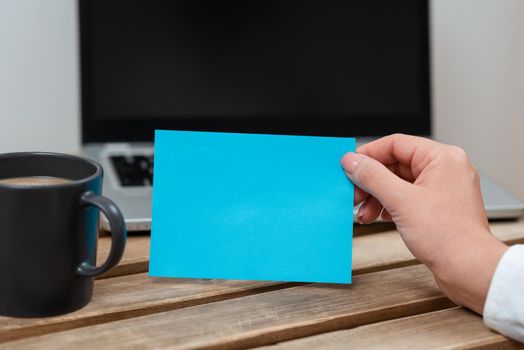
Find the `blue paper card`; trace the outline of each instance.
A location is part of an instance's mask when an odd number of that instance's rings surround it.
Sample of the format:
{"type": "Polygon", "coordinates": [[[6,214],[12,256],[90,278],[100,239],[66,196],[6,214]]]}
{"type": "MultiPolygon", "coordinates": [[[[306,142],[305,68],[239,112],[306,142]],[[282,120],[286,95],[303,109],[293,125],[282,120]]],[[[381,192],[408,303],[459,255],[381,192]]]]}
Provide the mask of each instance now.
{"type": "Polygon", "coordinates": [[[149,275],[160,277],[205,278],[341,283],[351,283],[353,211],[354,189],[340,165],[340,159],[346,152],[355,150],[355,138],[295,136],[175,131],[158,130],[155,134],[155,148],[152,230],[149,275]]]}

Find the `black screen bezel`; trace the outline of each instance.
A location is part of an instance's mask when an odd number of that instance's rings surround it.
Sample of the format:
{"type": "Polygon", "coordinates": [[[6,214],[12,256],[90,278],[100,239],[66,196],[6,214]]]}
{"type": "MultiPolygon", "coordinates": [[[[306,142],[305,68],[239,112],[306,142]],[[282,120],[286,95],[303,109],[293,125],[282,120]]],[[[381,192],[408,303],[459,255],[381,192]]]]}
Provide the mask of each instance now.
{"type": "Polygon", "coordinates": [[[419,91],[420,101],[422,108],[420,113],[411,116],[389,114],[368,116],[364,115],[348,117],[331,117],[327,119],[321,116],[315,117],[280,118],[267,116],[244,118],[221,116],[206,119],[202,118],[195,119],[178,117],[171,120],[150,118],[141,120],[135,118],[112,120],[97,120],[94,114],[92,106],[92,84],[89,73],[91,69],[90,54],[90,32],[91,0],[78,0],[80,49],[81,101],[81,111],[82,143],[121,142],[153,142],[155,129],[236,132],[305,135],[376,137],[398,132],[417,135],[430,136],[431,132],[430,46],[429,35],[429,9],[428,0],[422,1],[420,17],[424,25],[420,34],[420,53],[422,61],[420,75],[423,88],[419,91]]]}

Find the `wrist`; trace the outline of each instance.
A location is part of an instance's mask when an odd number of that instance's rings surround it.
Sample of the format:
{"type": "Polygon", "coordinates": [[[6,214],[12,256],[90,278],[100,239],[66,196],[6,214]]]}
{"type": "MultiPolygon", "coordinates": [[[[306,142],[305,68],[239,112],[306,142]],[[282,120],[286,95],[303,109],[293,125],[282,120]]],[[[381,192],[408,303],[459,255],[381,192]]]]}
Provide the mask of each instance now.
{"type": "Polygon", "coordinates": [[[459,305],[467,307],[476,312],[482,314],[487,294],[495,271],[502,256],[508,248],[505,244],[497,240],[488,231],[488,235],[483,235],[468,243],[455,245],[454,253],[444,262],[435,267],[433,271],[437,283],[444,293],[454,302],[459,305]]]}

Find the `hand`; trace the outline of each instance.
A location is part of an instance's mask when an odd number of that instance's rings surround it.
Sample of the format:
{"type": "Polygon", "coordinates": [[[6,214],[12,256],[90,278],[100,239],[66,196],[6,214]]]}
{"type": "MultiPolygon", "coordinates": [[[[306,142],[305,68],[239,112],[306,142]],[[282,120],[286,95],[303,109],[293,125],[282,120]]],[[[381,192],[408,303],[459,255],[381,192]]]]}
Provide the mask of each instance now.
{"type": "Polygon", "coordinates": [[[355,191],[355,204],[363,202],[357,217],[361,224],[371,223],[381,215],[383,219],[393,221],[407,246],[414,256],[429,267],[442,291],[456,303],[470,308],[478,313],[482,312],[491,280],[497,265],[507,247],[491,235],[480,190],[479,175],[463,150],[457,147],[443,144],[424,138],[405,135],[391,135],[359,147],[356,153],[347,153],[340,161],[347,175],[357,187],[355,191]]]}

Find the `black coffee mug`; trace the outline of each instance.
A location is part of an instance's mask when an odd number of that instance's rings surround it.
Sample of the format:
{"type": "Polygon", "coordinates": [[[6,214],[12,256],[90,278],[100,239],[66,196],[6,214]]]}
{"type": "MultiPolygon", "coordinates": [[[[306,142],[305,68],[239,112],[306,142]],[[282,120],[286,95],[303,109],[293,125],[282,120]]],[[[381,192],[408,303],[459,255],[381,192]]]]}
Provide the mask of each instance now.
{"type": "Polygon", "coordinates": [[[70,180],[65,183],[41,186],[8,185],[0,183],[0,315],[22,317],[37,317],[63,314],[82,308],[91,300],[95,276],[102,274],[116,265],[123,255],[126,241],[126,231],[123,217],[117,206],[110,200],[101,195],[103,169],[98,163],[84,158],[68,155],[49,153],[10,153],[0,155],[0,180],[4,179],[36,176],[59,178],[70,180]],[[103,212],[109,220],[112,234],[112,244],[108,258],[101,266],[96,267],[96,258],[99,218],[99,211],[103,212]]]}

